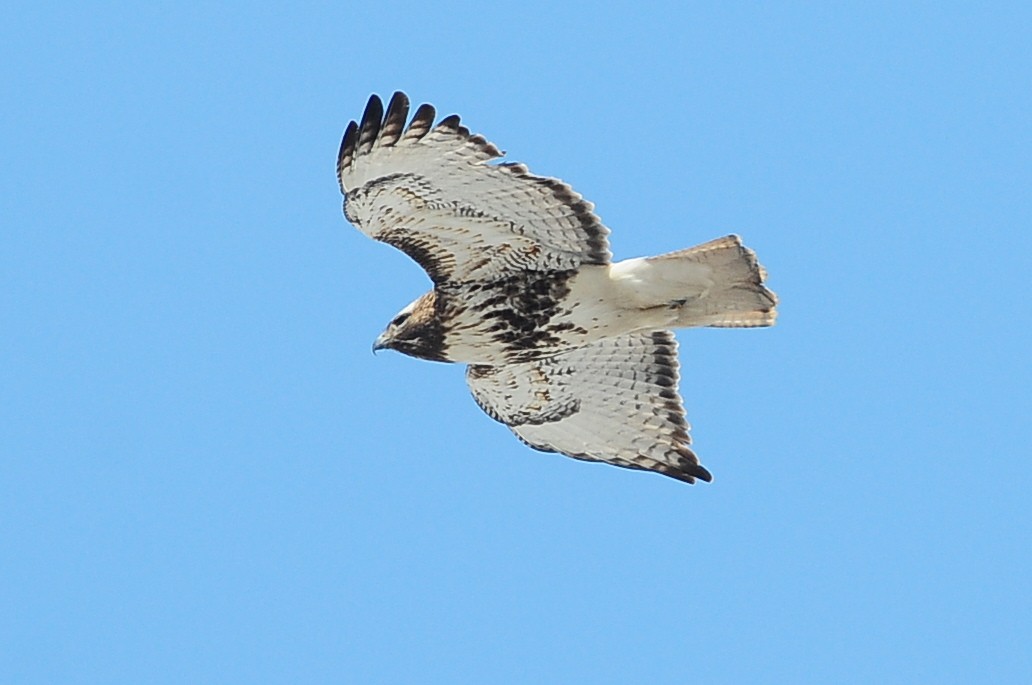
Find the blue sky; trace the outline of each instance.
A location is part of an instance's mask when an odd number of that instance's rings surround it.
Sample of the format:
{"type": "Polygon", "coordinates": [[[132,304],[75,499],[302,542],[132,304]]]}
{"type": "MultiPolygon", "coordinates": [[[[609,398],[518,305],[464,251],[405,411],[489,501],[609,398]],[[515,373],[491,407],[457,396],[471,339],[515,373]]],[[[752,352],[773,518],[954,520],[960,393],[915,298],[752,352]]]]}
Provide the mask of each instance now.
{"type": "Polygon", "coordinates": [[[335,2],[306,4],[16,3],[0,27],[0,174],[0,683],[913,683],[1024,683],[1032,680],[1029,303],[1032,154],[1032,14],[1027,3],[628,4],[335,2]],[[774,329],[681,332],[682,385],[697,451],[716,479],[701,486],[529,451],[474,406],[458,368],[368,351],[387,320],[429,284],[407,257],[358,233],[343,219],[333,166],[342,131],[371,94],[398,90],[463,120],[538,173],[562,177],[597,205],[618,259],[670,251],[735,231],[758,253],[783,304],[774,329]]]}

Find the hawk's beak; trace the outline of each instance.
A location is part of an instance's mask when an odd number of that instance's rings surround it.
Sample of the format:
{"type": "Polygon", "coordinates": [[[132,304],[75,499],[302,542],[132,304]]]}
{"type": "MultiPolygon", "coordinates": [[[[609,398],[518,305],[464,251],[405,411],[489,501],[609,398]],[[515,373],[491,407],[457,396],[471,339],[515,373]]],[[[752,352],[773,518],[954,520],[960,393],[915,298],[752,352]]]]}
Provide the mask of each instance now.
{"type": "Polygon", "coordinates": [[[389,340],[385,331],[375,340],[372,347],[372,351],[374,354],[381,349],[385,349],[389,348],[389,340]]]}

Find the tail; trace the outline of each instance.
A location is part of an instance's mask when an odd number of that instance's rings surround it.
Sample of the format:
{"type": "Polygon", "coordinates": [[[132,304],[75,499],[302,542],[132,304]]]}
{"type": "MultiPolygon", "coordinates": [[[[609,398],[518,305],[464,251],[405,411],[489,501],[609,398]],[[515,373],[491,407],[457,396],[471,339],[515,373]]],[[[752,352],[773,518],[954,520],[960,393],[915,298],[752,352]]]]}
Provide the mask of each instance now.
{"type": "Polygon", "coordinates": [[[634,299],[639,307],[651,309],[661,307],[673,310],[673,320],[668,324],[672,327],[758,327],[774,325],[776,317],[777,296],[763,284],[767,272],[758,263],[754,252],[744,246],[738,236],[730,235],[694,247],[650,258],[630,260],[614,266],[614,276],[632,286],[634,299]]]}

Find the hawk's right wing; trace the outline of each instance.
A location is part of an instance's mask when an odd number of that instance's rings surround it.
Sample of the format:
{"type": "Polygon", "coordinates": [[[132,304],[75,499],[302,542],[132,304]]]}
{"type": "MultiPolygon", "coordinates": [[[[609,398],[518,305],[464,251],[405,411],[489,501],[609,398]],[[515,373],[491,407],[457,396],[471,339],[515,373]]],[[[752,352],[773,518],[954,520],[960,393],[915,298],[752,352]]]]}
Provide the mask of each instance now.
{"type": "Polygon", "coordinates": [[[676,340],[670,331],[631,334],[613,338],[542,360],[496,367],[477,365],[468,367],[467,381],[479,406],[489,415],[508,426],[522,440],[536,449],[560,453],[579,459],[606,462],[620,467],[655,471],[692,484],[697,479],[711,481],[711,476],[690,448],[689,428],[677,386],[679,377],[676,340]]]}

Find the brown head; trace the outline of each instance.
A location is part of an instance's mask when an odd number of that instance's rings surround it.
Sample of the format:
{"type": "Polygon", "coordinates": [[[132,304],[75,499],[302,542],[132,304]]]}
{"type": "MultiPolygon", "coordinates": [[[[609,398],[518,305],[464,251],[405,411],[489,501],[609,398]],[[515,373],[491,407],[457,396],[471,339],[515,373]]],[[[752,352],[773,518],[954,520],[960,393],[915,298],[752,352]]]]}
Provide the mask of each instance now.
{"type": "Polygon", "coordinates": [[[373,345],[373,352],[382,349],[391,349],[413,357],[434,361],[448,361],[446,357],[446,344],[444,338],[444,327],[438,315],[436,292],[430,291],[408,305],[397,314],[373,345]]]}

